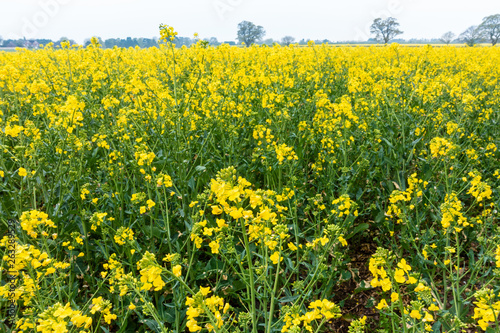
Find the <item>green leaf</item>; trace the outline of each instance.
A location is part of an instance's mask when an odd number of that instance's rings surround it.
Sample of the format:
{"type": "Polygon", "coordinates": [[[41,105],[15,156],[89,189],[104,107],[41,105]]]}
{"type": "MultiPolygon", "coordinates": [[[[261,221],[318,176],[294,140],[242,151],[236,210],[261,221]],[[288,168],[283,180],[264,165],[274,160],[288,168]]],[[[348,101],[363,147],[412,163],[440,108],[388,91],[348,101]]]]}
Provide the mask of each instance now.
{"type": "Polygon", "coordinates": [[[195,167],[195,170],[201,173],[202,171],[203,173],[206,169],[206,167],[201,165],[199,165],[195,167]]]}
{"type": "Polygon", "coordinates": [[[343,271],[341,275],[342,279],[342,280],[346,281],[351,279],[352,275],[349,271],[343,271]]]}
{"type": "Polygon", "coordinates": [[[394,147],[386,138],[382,138],[383,141],[386,142],[387,145],[393,149],[394,149],[394,147]]]}
{"type": "Polygon", "coordinates": [[[347,237],[346,235],[346,239],[349,239],[358,233],[362,232],[368,229],[369,228],[369,224],[367,223],[361,223],[355,228],[354,229],[347,237]]]}
{"type": "Polygon", "coordinates": [[[176,318],[175,317],[175,308],[171,307],[167,309],[166,309],[165,313],[165,317],[164,315],[166,322],[167,322],[171,324],[175,323],[176,318]]]}
{"type": "Polygon", "coordinates": [[[294,296],[288,296],[284,297],[279,300],[280,303],[286,303],[295,301],[299,296],[300,295],[296,295],[294,296]]]}
{"type": "Polygon", "coordinates": [[[150,329],[157,333],[161,332],[161,330],[160,326],[155,320],[151,319],[145,319],[144,322],[150,329]]]}
{"type": "Polygon", "coordinates": [[[440,321],[436,321],[433,325],[432,328],[433,332],[440,332],[441,330],[441,323],[440,321]]]}
{"type": "Polygon", "coordinates": [[[196,185],[194,177],[191,177],[188,182],[188,186],[190,187],[192,191],[195,191],[195,185],[196,185]]]}

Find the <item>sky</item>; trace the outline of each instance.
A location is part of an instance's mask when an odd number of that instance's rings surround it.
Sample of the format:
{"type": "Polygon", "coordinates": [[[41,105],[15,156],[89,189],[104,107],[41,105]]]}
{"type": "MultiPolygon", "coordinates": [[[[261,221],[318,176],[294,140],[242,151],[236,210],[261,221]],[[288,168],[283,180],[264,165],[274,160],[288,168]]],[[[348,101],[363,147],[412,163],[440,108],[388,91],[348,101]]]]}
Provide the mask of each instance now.
{"type": "Polygon", "coordinates": [[[371,37],[369,28],[374,19],[392,17],[396,18],[403,33],[400,37],[405,39],[418,38],[438,38],[449,30],[458,35],[470,26],[479,24],[485,16],[500,13],[500,0],[307,0],[161,0],[0,0],[0,35],[3,39],[34,38],[45,38],[56,40],[65,37],[80,43],[92,36],[98,36],[104,39],[110,38],[143,37],[151,38],[159,35],[158,27],[161,23],[173,26],[180,36],[191,37],[197,32],[201,38],[215,37],[220,41],[236,41],[238,23],[245,20],[264,27],[266,34],[264,39],[271,38],[278,40],[285,36],[293,36],[296,40],[307,39],[338,41],[364,41],[371,37]]]}

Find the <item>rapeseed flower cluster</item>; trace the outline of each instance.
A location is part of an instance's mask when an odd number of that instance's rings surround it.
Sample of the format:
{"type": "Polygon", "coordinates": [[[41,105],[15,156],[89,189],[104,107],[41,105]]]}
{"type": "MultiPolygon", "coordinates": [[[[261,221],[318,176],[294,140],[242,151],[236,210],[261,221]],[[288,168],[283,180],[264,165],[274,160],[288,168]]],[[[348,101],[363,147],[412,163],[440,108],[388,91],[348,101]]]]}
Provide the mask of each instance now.
{"type": "Polygon", "coordinates": [[[103,223],[105,219],[108,214],[106,212],[98,213],[100,212],[95,212],[90,219],[91,227],[92,230],[96,231],[99,226],[103,223]]]}
{"type": "Polygon", "coordinates": [[[114,253],[110,255],[107,263],[103,264],[105,271],[101,272],[102,278],[107,277],[110,285],[109,290],[112,293],[119,291],[119,296],[125,296],[129,291],[130,287],[125,276],[125,271],[121,262],[117,260],[117,255],[114,253]]]}
{"type": "Polygon", "coordinates": [[[386,298],[382,298],[376,306],[377,310],[384,311],[399,309],[402,313],[402,325],[420,327],[426,331],[432,331],[431,323],[435,321],[435,316],[432,314],[440,309],[436,304],[436,300],[432,295],[431,288],[427,286],[425,281],[417,279],[419,273],[411,274],[412,268],[403,258],[398,262],[395,269],[390,268],[390,263],[393,259],[391,252],[382,248],[378,248],[376,253],[370,260],[369,269],[374,277],[371,282],[372,287],[381,287],[384,292],[391,292],[390,297],[390,304],[386,298]],[[412,287],[414,294],[407,292],[411,298],[416,296],[417,300],[412,300],[408,303],[403,303],[403,291],[412,287]]]}
{"type": "MultiPolygon", "coordinates": [[[[280,253],[275,251],[280,243],[289,237],[286,226],[279,223],[279,216],[289,208],[278,203],[290,199],[293,195],[293,191],[287,188],[280,194],[270,190],[252,190],[248,181],[241,177],[236,177],[236,171],[233,166],[219,171],[216,179],[211,180],[208,198],[210,202],[210,211],[215,219],[205,219],[195,224],[191,232],[191,239],[197,248],[201,247],[204,237],[208,239],[211,252],[215,254],[219,253],[224,233],[234,226],[234,221],[243,220],[249,237],[249,241],[258,244],[264,244],[273,253],[271,259],[276,265],[280,253]],[[242,207],[242,202],[248,202],[248,207],[242,207]],[[225,218],[221,214],[226,214],[225,218]]],[[[198,205],[194,201],[191,206],[198,205]]],[[[201,211],[203,217],[205,212],[201,211]]]]}
{"type": "MultiPolygon", "coordinates": [[[[84,315],[83,316],[81,311],[71,309],[70,302],[63,306],[62,304],[57,303],[40,314],[36,324],[36,331],[44,333],[63,333],[71,331],[68,329],[73,327],[85,329],[79,331],[86,332],[86,329],[89,329],[92,323],[92,318],[84,315]]],[[[31,328],[34,329],[35,327],[30,325],[26,325],[26,322],[17,327],[23,329],[31,328]]]]}
{"type": "Polygon", "coordinates": [[[284,325],[281,330],[281,332],[300,332],[302,328],[309,332],[313,332],[313,328],[312,323],[318,320],[327,321],[341,317],[341,312],[340,307],[334,303],[326,299],[313,301],[309,304],[308,308],[313,310],[308,311],[301,315],[298,313],[297,309],[289,311],[285,314],[284,321],[284,325]]]}
{"type": "MultiPolygon", "coordinates": [[[[41,288],[40,284],[46,277],[57,278],[66,274],[62,271],[68,268],[70,264],[53,259],[49,253],[40,250],[33,245],[27,244],[17,244],[14,251],[14,255],[15,259],[8,271],[10,275],[15,275],[22,284],[14,290],[14,300],[22,299],[25,305],[30,305],[37,293],[41,288]]],[[[0,296],[8,299],[9,291],[9,284],[0,285],[0,296]]],[[[9,240],[7,236],[0,241],[0,247],[8,248],[9,240]]],[[[4,261],[8,261],[9,257],[7,254],[2,257],[4,261]]]]}
{"type": "Polygon", "coordinates": [[[496,267],[499,268],[500,268],[500,245],[498,245],[496,249],[495,254],[496,267]]]}
{"type": "Polygon", "coordinates": [[[104,317],[104,319],[107,324],[111,324],[111,321],[117,319],[117,315],[112,313],[111,314],[112,306],[112,305],[110,301],[105,299],[104,300],[102,296],[95,298],[92,299],[92,304],[90,309],[90,313],[95,314],[96,312],[100,312],[104,317]]]}
{"type": "Polygon", "coordinates": [[[442,216],[441,220],[441,224],[446,234],[449,227],[453,226],[455,231],[459,232],[462,228],[470,225],[467,219],[463,214],[462,209],[462,203],[457,196],[454,192],[449,195],[447,194],[445,198],[445,202],[440,206],[442,216]]]}
{"type": "Polygon", "coordinates": [[[337,198],[332,201],[332,206],[333,204],[335,208],[331,210],[331,213],[336,216],[340,218],[349,216],[352,213],[353,216],[357,217],[358,215],[358,210],[356,209],[358,205],[348,196],[348,195],[344,194],[337,198]]]}
{"type": "MultiPolygon", "coordinates": [[[[389,260],[392,255],[390,251],[380,248],[378,248],[376,253],[370,258],[369,269],[372,274],[373,278],[370,283],[374,287],[381,287],[384,292],[392,289],[395,282],[399,284],[407,284],[412,285],[418,282],[414,274],[409,273],[412,269],[411,267],[404,258],[398,262],[395,269],[389,266],[390,264],[389,260]]],[[[395,301],[399,300],[399,296],[394,294],[390,297],[395,301]]]]}
{"type": "Polygon", "coordinates": [[[472,195],[479,202],[481,202],[484,198],[491,199],[492,191],[490,186],[486,183],[482,181],[481,180],[482,177],[478,174],[470,171],[469,176],[472,177],[471,183],[470,181],[471,186],[467,193],[472,195]]]}
{"type": "Polygon", "coordinates": [[[161,276],[162,272],[162,268],[156,261],[155,255],[147,251],[146,251],[141,260],[137,261],[137,266],[140,271],[139,272],[141,276],[140,280],[142,283],[141,290],[150,290],[153,286],[155,291],[161,290],[166,284],[163,280],[161,276]]]}
{"type": "Polygon", "coordinates": [[[263,163],[266,163],[266,152],[274,152],[280,166],[285,160],[298,160],[298,157],[294,151],[293,147],[291,147],[284,143],[279,144],[274,140],[274,135],[271,134],[271,129],[267,128],[262,125],[257,125],[253,131],[253,137],[257,142],[257,146],[255,150],[254,156],[260,156],[263,163]]]}
{"type": "Polygon", "coordinates": [[[134,239],[134,233],[132,229],[124,227],[120,227],[117,231],[114,237],[115,242],[120,245],[124,245],[126,241],[132,242],[134,239]]]}
{"type": "MultiPolygon", "coordinates": [[[[434,137],[430,142],[430,150],[432,157],[437,158],[443,157],[447,156],[449,152],[453,150],[455,147],[455,145],[447,139],[439,137],[434,137]]],[[[453,154],[452,156],[451,154],[450,158],[454,158],[453,154]]]]}
{"type": "Polygon", "coordinates": [[[405,216],[405,207],[401,207],[399,203],[406,202],[410,202],[413,200],[414,202],[408,205],[409,211],[413,210],[418,202],[422,198],[423,194],[423,190],[428,184],[428,182],[418,178],[416,172],[408,178],[408,188],[404,191],[398,190],[394,190],[391,194],[389,198],[390,205],[385,215],[389,218],[396,218],[396,223],[402,223],[405,216]],[[420,183],[423,186],[419,186],[420,183]]]}
{"type": "Polygon", "coordinates": [[[34,210],[24,212],[21,216],[21,226],[23,230],[25,230],[28,235],[33,238],[37,238],[39,232],[41,231],[41,235],[45,237],[49,235],[47,231],[42,228],[46,226],[53,228],[57,228],[53,221],[51,221],[46,213],[34,210]]]}
{"type": "Polygon", "coordinates": [[[475,293],[476,300],[474,303],[475,305],[473,319],[477,320],[477,324],[479,325],[481,329],[486,331],[490,326],[495,325],[498,329],[498,320],[500,313],[500,301],[494,301],[500,297],[500,294],[496,295],[491,289],[483,289],[475,293]]]}
{"type": "Polygon", "coordinates": [[[160,40],[164,42],[170,42],[175,40],[175,35],[176,37],[178,33],[174,31],[174,28],[170,26],[162,24],[161,24],[159,28],[160,30],[160,36],[161,34],[160,40]]]}
{"type": "Polygon", "coordinates": [[[187,297],[185,303],[188,306],[186,314],[188,320],[186,325],[190,332],[195,332],[200,331],[204,328],[198,325],[201,323],[206,322],[205,326],[209,332],[220,329],[224,323],[224,317],[227,317],[227,313],[230,308],[229,303],[225,302],[223,298],[215,295],[208,297],[211,292],[210,287],[200,287],[200,290],[192,297],[187,297]]]}

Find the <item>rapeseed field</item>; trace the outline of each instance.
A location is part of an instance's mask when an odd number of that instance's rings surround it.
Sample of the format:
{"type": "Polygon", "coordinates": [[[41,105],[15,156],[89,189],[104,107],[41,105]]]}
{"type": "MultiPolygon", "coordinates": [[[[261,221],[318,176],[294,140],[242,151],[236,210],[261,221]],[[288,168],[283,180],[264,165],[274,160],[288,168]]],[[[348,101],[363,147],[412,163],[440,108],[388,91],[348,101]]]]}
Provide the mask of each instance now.
{"type": "Polygon", "coordinates": [[[496,47],[406,47],[395,44],[383,47],[336,47],[312,44],[307,47],[211,47],[202,41],[191,47],[174,48],[174,29],[163,27],[161,48],[102,49],[95,38],[87,49],[67,44],[56,50],[49,45],[40,50],[0,53],[0,203],[2,264],[0,288],[1,332],[284,332],[498,332],[500,328],[500,212],[500,49],[496,47]]]}

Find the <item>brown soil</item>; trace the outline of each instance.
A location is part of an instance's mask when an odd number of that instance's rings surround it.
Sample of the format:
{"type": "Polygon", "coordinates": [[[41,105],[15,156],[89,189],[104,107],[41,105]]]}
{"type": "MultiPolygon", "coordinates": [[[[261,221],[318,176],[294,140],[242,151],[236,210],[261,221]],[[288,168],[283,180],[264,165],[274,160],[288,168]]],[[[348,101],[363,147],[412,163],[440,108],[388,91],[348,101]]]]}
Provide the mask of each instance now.
{"type": "Polygon", "coordinates": [[[358,243],[350,244],[349,256],[352,261],[348,264],[348,268],[352,275],[351,279],[343,282],[336,288],[333,300],[337,305],[343,301],[342,311],[343,316],[336,320],[332,321],[327,324],[327,332],[347,333],[349,325],[352,321],[365,316],[367,317],[367,327],[376,325],[370,325],[370,323],[375,324],[378,320],[378,314],[373,307],[370,308],[366,306],[369,302],[370,298],[376,297],[377,291],[371,288],[366,290],[359,287],[369,287],[369,282],[372,277],[368,267],[368,263],[371,256],[375,253],[377,246],[371,239],[361,239],[358,243]]]}

